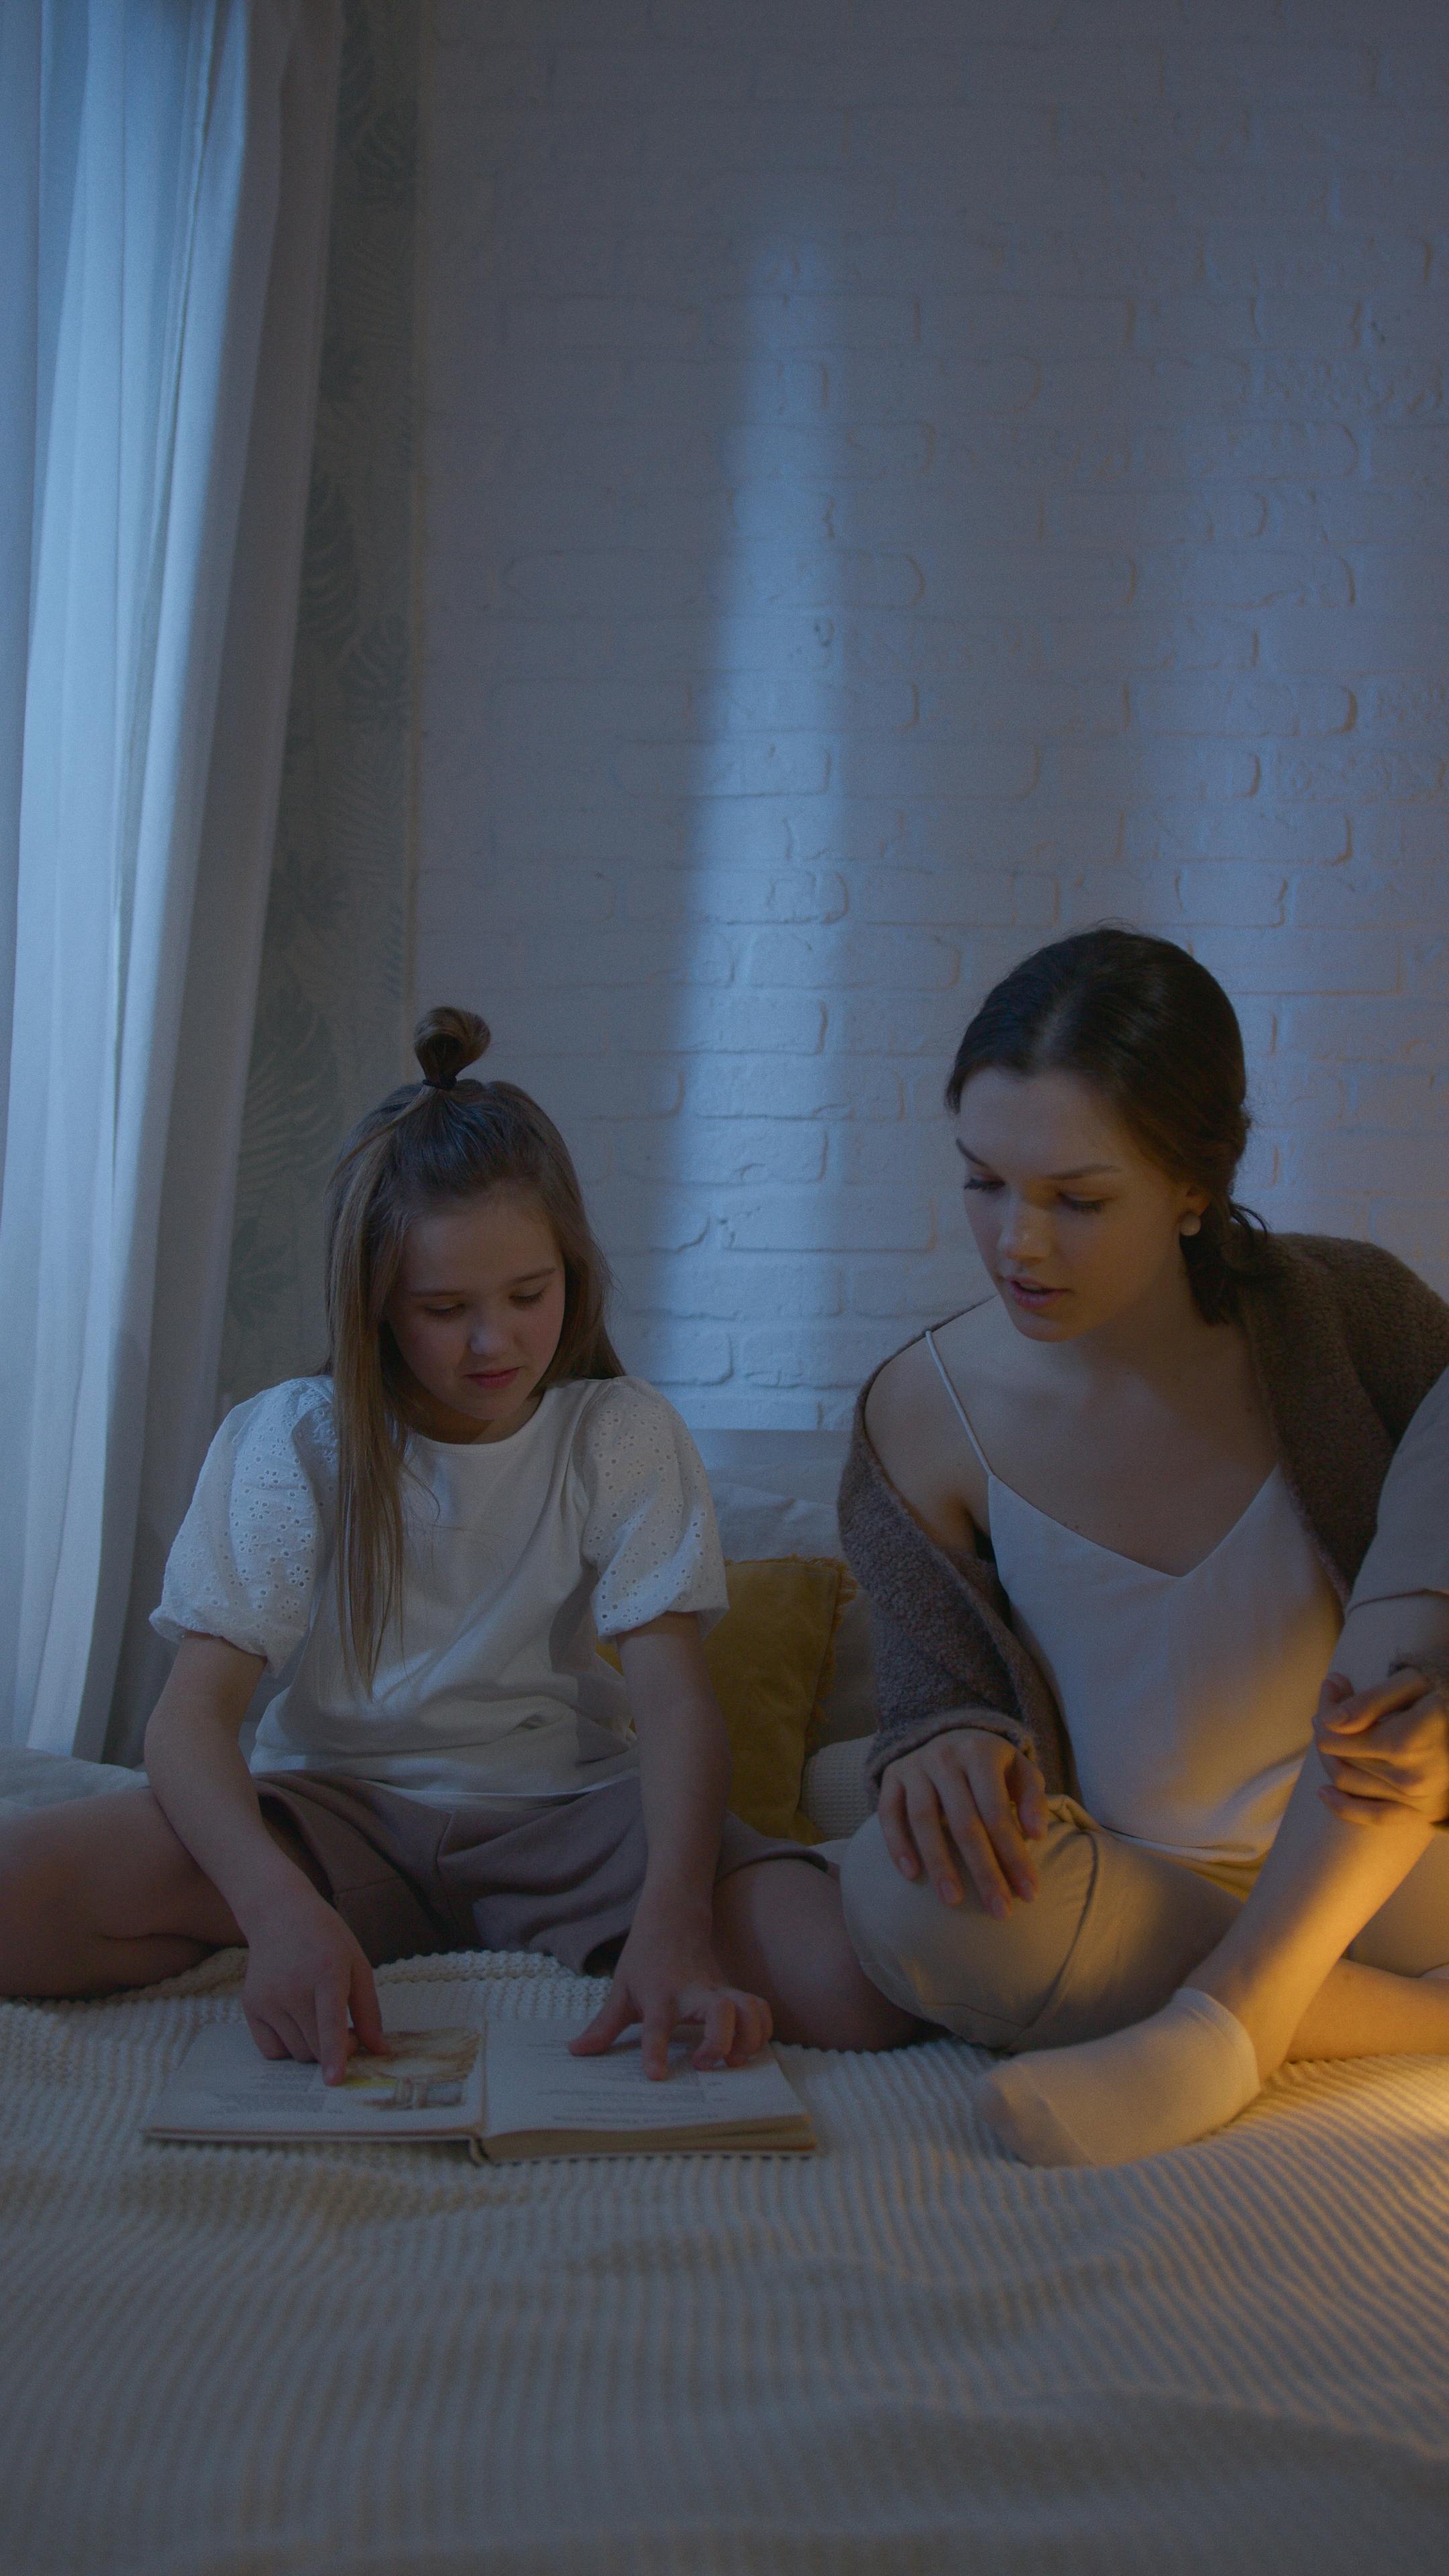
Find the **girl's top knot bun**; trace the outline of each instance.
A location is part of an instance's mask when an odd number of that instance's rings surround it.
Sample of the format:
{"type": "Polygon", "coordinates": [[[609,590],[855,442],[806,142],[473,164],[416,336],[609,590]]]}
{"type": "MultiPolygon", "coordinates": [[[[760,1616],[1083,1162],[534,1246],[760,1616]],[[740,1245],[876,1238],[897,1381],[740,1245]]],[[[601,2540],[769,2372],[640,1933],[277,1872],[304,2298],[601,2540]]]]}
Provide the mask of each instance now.
{"type": "Polygon", "coordinates": [[[424,1084],[437,1090],[453,1090],[461,1072],[484,1055],[490,1043],[490,1029],[480,1016],[462,1009],[445,1006],[428,1011],[416,1026],[413,1043],[424,1084]]]}

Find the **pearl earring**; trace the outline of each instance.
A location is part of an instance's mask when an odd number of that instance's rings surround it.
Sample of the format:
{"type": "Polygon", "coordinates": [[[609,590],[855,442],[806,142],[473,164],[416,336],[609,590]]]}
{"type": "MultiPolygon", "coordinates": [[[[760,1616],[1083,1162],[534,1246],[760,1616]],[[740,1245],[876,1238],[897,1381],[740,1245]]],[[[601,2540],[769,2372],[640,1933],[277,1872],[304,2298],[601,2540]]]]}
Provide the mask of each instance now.
{"type": "Polygon", "coordinates": [[[1180,1236],[1184,1238],[1197,1235],[1201,1228],[1201,1217],[1196,1214],[1188,1214],[1181,1223],[1179,1230],[1180,1236]]]}

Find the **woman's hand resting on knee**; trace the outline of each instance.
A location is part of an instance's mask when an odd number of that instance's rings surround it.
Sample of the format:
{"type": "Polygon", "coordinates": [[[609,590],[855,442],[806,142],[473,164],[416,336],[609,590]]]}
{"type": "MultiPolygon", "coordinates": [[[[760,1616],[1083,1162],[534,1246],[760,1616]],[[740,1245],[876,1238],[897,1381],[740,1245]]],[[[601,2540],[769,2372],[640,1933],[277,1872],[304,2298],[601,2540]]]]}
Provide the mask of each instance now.
{"type": "Polygon", "coordinates": [[[1383,1822],[1405,1806],[1436,1826],[1449,1822],[1449,1690],[1443,1682],[1411,1669],[1400,1671],[1374,1687],[1356,1692],[1344,1675],[1331,1672],[1324,1684],[1314,1724],[1315,1743],[1328,1780],[1319,1792],[1322,1801],[1350,1821],[1372,1825],[1383,1822]]]}
{"type": "Polygon", "coordinates": [[[878,1815],[888,1852],[906,1877],[916,1879],[926,1872],[943,1904],[958,1905],[964,1896],[963,1866],[986,1912],[1001,1920],[1009,1913],[1013,1895],[1030,1902],[1038,1888],[1029,1842],[1043,1838],[1048,1827],[1044,1778],[1033,1760],[1000,1735],[979,1728],[965,1727],[945,1732],[887,1766],[882,1779],[878,1815]]]}

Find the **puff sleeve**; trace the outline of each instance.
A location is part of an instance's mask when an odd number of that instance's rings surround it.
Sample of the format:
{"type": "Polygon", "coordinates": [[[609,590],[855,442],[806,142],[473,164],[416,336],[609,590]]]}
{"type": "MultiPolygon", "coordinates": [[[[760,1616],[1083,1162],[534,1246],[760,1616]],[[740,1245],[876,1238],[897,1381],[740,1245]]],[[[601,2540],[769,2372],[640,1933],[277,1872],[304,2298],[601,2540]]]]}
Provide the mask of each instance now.
{"type": "Polygon", "coordinates": [[[596,1578],[591,1607],[599,1636],[619,1635],[670,1612],[698,1612],[707,1628],[728,1608],[722,1553],[704,1466],[682,1420],[664,1398],[638,1380],[606,1381],[583,1421],[576,1456],[586,1502],[581,1554],[596,1578]]]}
{"type": "Polygon", "coordinates": [[[264,1659],[271,1674],[280,1672],[308,1632],[319,1572],[330,1540],[335,1463],[330,1387],[326,1380],[290,1380],[230,1411],[211,1443],[194,1496],[167,1560],[161,1604],[152,1615],[152,1627],[173,1644],[189,1633],[211,1634],[264,1659]]]}

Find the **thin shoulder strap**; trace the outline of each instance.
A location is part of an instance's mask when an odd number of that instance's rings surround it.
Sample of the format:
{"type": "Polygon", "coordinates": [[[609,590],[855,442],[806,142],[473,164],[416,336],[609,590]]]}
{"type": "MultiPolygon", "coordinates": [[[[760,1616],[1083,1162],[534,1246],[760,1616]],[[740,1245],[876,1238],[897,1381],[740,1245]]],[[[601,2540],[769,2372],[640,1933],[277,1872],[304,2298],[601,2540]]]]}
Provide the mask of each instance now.
{"type": "Polygon", "coordinates": [[[946,1368],[936,1343],[933,1330],[928,1328],[923,1336],[947,1394],[979,1462],[989,1478],[993,1472],[982,1450],[969,1418],[946,1368]]]}

